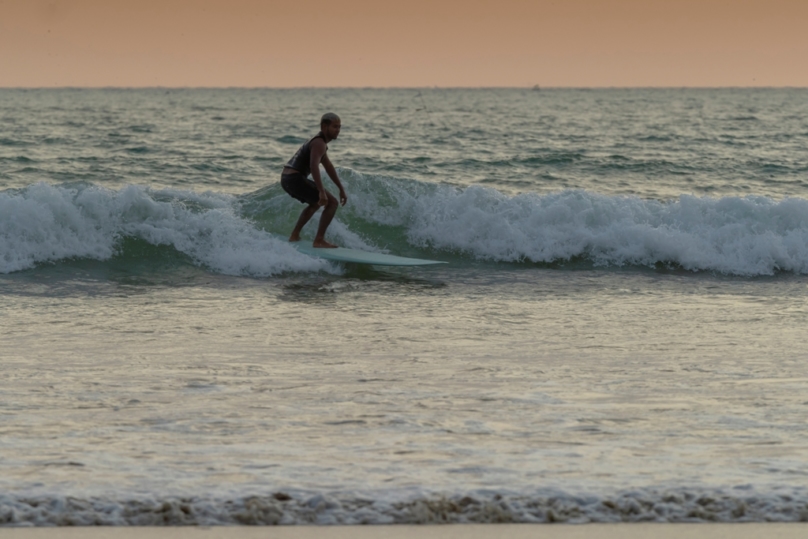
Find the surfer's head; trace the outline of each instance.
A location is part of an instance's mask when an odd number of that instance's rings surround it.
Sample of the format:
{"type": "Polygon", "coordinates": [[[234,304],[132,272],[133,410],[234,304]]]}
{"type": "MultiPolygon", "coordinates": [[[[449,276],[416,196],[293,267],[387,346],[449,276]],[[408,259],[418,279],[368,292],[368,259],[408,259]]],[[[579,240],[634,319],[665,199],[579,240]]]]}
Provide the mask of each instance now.
{"type": "Polygon", "coordinates": [[[328,112],[321,117],[321,130],[328,140],[333,140],[338,137],[341,127],[341,121],[338,115],[332,112],[328,112]]]}
{"type": "Polygon", "coordinates": [[[338,115],[332,112],[328,112],[323,115],[321,119],[321,127],[330,125],[334,122],[340,122],[340,119],[338,115]]]}

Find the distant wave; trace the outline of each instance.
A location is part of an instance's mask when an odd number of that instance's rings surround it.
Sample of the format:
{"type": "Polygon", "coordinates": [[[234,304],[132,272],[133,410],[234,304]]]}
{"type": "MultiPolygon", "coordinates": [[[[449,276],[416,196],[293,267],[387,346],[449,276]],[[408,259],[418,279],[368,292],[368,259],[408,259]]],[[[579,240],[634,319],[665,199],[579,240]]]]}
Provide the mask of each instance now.
{"type": "Polygon", "coordinates": [[[146,526],[173,525],[407,524],[452,523],[507,523],[678,522],[795,522],[808,520],[806,492],[792,491],[763,494],[748,490],[732,491],[693,489],[640,489],[608,495],[572,495],[561,492],[550,492],[531,495],[489,491],[457,494],[423,494],[404,497],[394,492],[377,492],[361,494],[294,492],[277,492],[231,499],[218,499],[195,496],[181,497],[146,497],[134,499],[107,497],[0,495],[0,526],[55,526],[81,525],[146,526]]]}

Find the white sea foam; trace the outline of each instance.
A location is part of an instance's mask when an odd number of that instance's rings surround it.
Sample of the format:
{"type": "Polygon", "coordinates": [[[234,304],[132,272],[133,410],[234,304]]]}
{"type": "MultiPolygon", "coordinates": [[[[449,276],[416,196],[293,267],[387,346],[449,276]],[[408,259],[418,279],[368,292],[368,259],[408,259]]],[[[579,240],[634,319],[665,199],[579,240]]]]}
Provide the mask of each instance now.
{"type": "Polygon", "coordinates": [[[794,198],[777,201],[764,197],[729,197],[721,199],[681,195],[678,199],[664,202],[628,196],[606,196],[578,190],[545,195],[527,194],[508,196],[493,189],[477,186],[463,188],[373,177],[348,171],[344,174],[354,183],[353,210],[359,217],[379,224],[403,226],[410,241],[415,245],[462,252],[478,259],[513,262],[520,261],[543,262],[563,261],[578,257],[589,259],[597,265],[639,265],[672,264],[694,271],[712,271],[743,276],[770,275],[779,271],[808,273],[808,200],[794,198]]]}
{"type": "Polygon", "coordinates": [[[131,185],[117,191],[91,186],[60,186],[38,183],[21,190],[0,193],[0,272],[5,273],[33,268],[36,264],[74,258],[109,259],[116,254],[122,237],[139,238],[155,245],[170,245],[203,266],[220,273],[235,275],[267,276],[288,271],[314,271],[331,269],[326,263],[300,254],[284,241],[255,227],[252,223],[236,215],[234,198],[214,193],[197,193],[174,190],[155,191],[131,185]]]}
{"type": "MultiPolygon", "coordinates": [[[[350,185],[351,201],[328,231],[341,245],[378,251],[373,242],[350,228],[354,217],[373,224],[403,228],[409,242],[419,247],[458,252],[477,259],[505,262],[559,262],[581,257],[601,266],[669,264],[693,271],[711,271],[740,276],[770,275],[780,271],[808,274],[808,200],[794,198],[778,201],[764,197],[729,197],[719,199],[686,195],[665,202],[626,196],[608,196],[582,191],[566,191],[549,195],[527,194],[508,196],[496,190],[478,186],[464,188],[369,176],[350,171],[341,171],[350,185]]],[[[39,183],[22,190],[0,192],[0,273],[29,269],[37,264],[72,258],[108,259],[115,255],[123,237],[136,237],[156,245],[170,245],[203,266],[224,274],[266,276],[288,271],[317,271],[334,267],[298,253],[278,237],[265,232],[239,214],[235,196],[174,190],[158,191],[132,185],[117,191],[92,186],[70,187],[39,183]]],[[[277,202],[289,202],[284,194],[277,202]]]]}
{"type": "Polygon", "coordinates": [[[436,493],[412,495],[378,492],[360,494],[301,492],[284,492],[230,499],[203,498],[198,496],[126,499],[102,497],[0,495],[0,526],[106,525],[121,526],[189,525],[400,524],[467,523],[502,523],[683,522],[796,522],[808,520],[808,507],[805,492],[758,493],[693,490],[662,490],[646,489],[603,495],[573,495],[551,491],[529,495],[486,491],[451,495],[436,493]]]}

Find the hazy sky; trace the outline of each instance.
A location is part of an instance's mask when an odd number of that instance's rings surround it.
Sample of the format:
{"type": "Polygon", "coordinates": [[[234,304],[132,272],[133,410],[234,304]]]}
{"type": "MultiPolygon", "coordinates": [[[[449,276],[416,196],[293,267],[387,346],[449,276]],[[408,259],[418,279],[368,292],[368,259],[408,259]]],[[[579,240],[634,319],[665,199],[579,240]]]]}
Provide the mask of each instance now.
{"type": "Polygon", "coordinates": [[[73,86],[513,86],[808,86],[808,0],[401,0],[99,0],[0,0],[0,87],[73,86]]]}

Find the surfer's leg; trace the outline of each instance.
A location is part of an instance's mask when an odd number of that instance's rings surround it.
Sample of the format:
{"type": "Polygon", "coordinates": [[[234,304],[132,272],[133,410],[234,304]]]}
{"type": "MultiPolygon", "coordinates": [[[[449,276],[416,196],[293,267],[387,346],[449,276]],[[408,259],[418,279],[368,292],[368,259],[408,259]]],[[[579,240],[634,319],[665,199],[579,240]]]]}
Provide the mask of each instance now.
{"type": "Polygon", "coordinates": [[[300,240],[300,234],[303,228],[316,212],[319,208],[319,191],[313,181],[307,178],[302,174],[296,172],[282,175],[281,183],[284,190],[291,196],[297,200],[308,206],[302,211],[293,231],[290,236],[289,241],[295,242],[300,240]]]}
{"type": "Polygon", "coordinates": [[[313,243],[313,247],[323,247],[336,248],[337,246],[326,241],[324,237],[327,229],[333,219],[338,207],[338,202],[336,198],[329,193],[327,193],[328,201],[324,208],[323,213],[320,219],[318,230],[313,243]]]}
{"type": "Polygon", "coordinates": [[[291,242],[295,242],[300,240],[300,234],[303,228],[320,207],[315,204],[310,204],[302,211],[296,224],[294,229],[291,234],[289,240],[291,242]]]}

